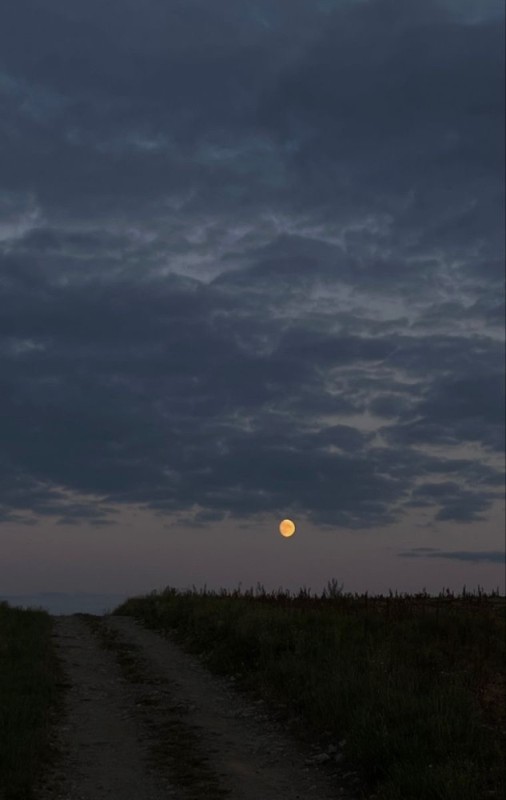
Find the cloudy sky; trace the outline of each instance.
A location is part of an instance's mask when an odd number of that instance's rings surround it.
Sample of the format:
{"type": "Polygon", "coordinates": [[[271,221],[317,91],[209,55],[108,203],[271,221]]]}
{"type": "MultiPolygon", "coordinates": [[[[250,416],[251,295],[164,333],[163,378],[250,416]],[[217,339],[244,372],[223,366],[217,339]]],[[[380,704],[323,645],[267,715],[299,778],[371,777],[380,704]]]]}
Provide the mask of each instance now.
{"type": "Polygon", "coordinates": [[[333,576],[349,591],[412,591],[504,586],[504,21],[502,0],[102,0],[2,0],[0,15],[0,594],[137,592],[171,586],[255,586],[322,589],[333,576]],[[297,521],[297,535],[285,541],[276,530],[284,516],[297,521]]]}

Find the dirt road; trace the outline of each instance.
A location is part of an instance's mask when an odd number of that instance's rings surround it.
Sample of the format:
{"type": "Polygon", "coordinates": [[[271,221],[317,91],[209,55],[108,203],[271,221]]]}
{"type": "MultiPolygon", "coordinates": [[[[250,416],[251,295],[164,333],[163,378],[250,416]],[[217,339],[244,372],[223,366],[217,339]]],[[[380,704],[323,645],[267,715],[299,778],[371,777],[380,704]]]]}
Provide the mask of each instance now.
{"type": "Polygon", "coordinates": [[[261,702],[255,703],[236,691],[230,681],[210,674],[196,657],[188,654],[169,638],[145,629],[129,617],[76,615],[55,618],[55,643],[68,680],[65,702],[65,714],[54,738],[62,757],[37,793],[41,800],[217,800],[224,798],[235,800],[354,800],[350,778],[339,780],[336,769],[323,768],[313,761],[314,755],[292,739],[277,720],[268,716],[261,702]]]}

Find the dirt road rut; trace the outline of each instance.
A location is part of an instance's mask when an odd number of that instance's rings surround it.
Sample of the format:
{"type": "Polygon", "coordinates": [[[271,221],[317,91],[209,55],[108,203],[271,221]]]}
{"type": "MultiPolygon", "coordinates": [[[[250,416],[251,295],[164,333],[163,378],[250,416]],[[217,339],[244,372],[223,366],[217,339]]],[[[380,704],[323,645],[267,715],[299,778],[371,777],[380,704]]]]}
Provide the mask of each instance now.
{"type": "Polygon", "coordinates": [[[40,800],[221,800],[337,800],[353,800],[353,795],[337,778],[307,762],[310,754],[283,731],[283,726],[265,713],[261,703],[254,703],[235,690],[229,682],[208,672],[195,657],[186,653],[169,638],[146,629],[129,617],[76,615],[55,618],[55,644],[69,683],[65,697],[65,714],[55,736],[55,743],[62,755],[40,788],[40,800]]]}

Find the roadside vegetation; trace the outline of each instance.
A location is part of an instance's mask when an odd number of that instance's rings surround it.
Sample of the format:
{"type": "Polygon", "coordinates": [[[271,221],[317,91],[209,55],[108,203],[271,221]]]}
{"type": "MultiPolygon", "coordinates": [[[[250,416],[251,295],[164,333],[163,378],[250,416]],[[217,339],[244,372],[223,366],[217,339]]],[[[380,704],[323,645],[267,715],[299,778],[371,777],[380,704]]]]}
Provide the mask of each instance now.
{"type": "Polygon", "coordinates": [[[53,755],[50,740],[52,722],[58,706],[60,672],[51,645],[52,620],[49,614],[43,611],[13,608],[1,601],[0,609],[0,800],[36,800],[34,787],[53,755]]]}
{"type": "Polygon", "coordinates": [[[340,768],[357,771],[363,783],[362,796],[379,800],[490,800],[503,797],[506,787],[504,763],[506,734],[505,679],[506,675],[505,598],[497,592],[487,596],[481,589],[456,596],[444,589],[436,598],[427,594],[376,596],[345,594],[334,579],[319,598],[304,587],[296,596],[282,590],[268,594],[262,586],[246,591],[177,590],[172,588],[127,600],[112,613],[133,616],[148,627],[166,632],[188,651],[199,655],[211,671],[233,677],[239,688],[268,702],[272,710],[302,740],[335,750],[338,741],[342,749],[340,768]]]}

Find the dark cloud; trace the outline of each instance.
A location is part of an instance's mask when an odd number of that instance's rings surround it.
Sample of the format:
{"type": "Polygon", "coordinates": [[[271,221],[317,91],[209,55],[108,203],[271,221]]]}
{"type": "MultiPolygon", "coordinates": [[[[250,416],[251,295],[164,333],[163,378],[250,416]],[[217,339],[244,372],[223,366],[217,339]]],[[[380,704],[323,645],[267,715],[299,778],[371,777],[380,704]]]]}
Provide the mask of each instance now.
{"type": "MultiPolygon", "coordinates": [[[[483,447],[500,453],[504,452],[504,419],[505,397],[504,374],[499,372],[490,372],[477,361],[471,377],[442,377],[426,386],[424,399],[407,406],[405,401],[400,404],[397,398],[382,398],[382,402],[397,403],[399,423],[384,428],[383,433],[392,442],[411,444],[457,444],[464,441],[480,443],[483,447]]],[[[462,359],[472,359],[470,353],[461,352],[462,359]]],[[[394,416],[391,404],[386,410],[388,415],[394,416]]],[[[458,361],[454,362],[454,372],[458,371],[458,361]]],[[[497,357],[497,367],[501,363],[497,357]]]]}
{"type": "Polygon", "coordinates": [[[196,525],[290,508],[320,524],[370,529],[397,521],[414,509],[432,509],[435,520],[466,522],[485,519],[504,479],[497,462],[504,449],[503,112],[503,24],[497,4],[482,5],[479,17],[469,4],[383,0],[363,2],[203,2],[83,3],[55,0],[5,1],[0,12],[0,406],[0,520],[21,520],[29,512],[68,523],[106,524],[117,504],[140,503],[161,515],[179,515],[196,525]],[[453,447],[469,447],[469,458],[452,458],[453,447]],[[448,449],[446,458],[426,453],[428,446],[448,449]]]}
{"type": "Polygon", "coordinates": [[[413,548],[412,550],[397,554],[401,557],[416,558],[439,558],[462,561],[496,563],[504,563],[506,556],[505,551],[455,551],[449,552],[428,548],[413,548]]]}

